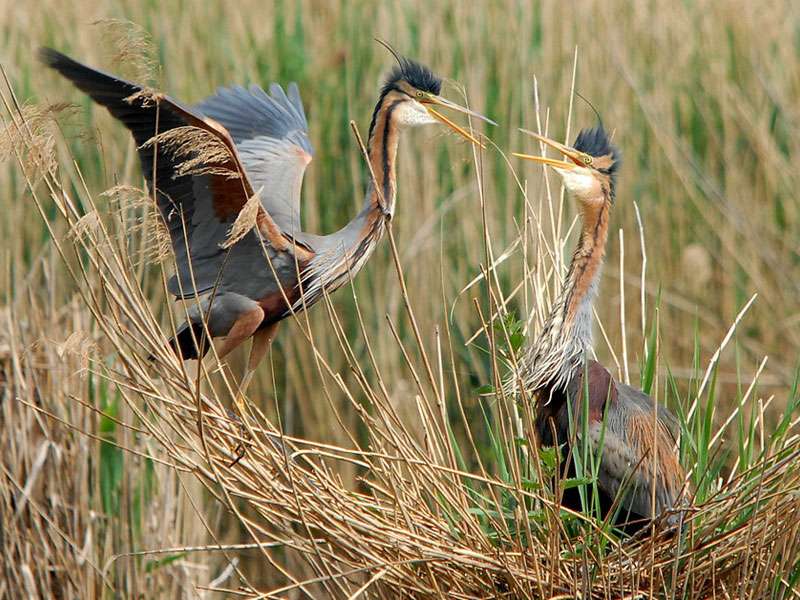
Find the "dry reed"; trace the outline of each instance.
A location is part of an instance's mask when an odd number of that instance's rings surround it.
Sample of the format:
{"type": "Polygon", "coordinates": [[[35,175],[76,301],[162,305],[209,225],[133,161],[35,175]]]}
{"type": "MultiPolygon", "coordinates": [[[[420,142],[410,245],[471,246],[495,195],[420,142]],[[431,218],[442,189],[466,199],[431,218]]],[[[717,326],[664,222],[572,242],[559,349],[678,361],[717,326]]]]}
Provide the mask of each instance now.
{"type": "MultiPolygon", "coordinates": [[[[708,438],[708,452],[723,452],[723,432],[748,422],[751,447],[724,473],[712,473],[702,497],[686,515],[681,537],[658,534],[623,540],[596,521],[557,511],[554,491],[544,484],[534,452],[521,442],[532,415],[507,397],[494,398],[485,426],[475,422],[474,378],[499,390],[505,353],[521,333],[502,317],[511,305],[526,308],[528,335],[536,333],[568,256],[569,209],[546,178],[532,190],[509,169],[504,192],[487,153],[480,153],[448,203],[476,202],[481,216],[451,236],[468,240],[469,257],[448,271],[422,273],[415,260],[426,243],[394,228],[387,248],[397,269],[384,277],[394,291],[383,306],[358,284],[295,320],[270,382],[254,389],[273,399],[234,417],[229,411],[236,387],[228,371],[210,362],[191,372],[163,347],[175,316],[152,314],[165,295],[163,278],[149,276],[142,256],[152,207],[134,202],[118,211],[96,200],[47,117],[42,128],[32,126],[41,109],[20,109],[6,93],[5,127],[17,137],[7,148],[23,181],[16,194],[38,207],[48,240],[24,273],[10,274],[20,262],[6,263],[6,281],[15,281],[4,315],[0,362],[3,377],[0,500],[4,560],[0,596],[100,598],[113,596],[232,597],[429,597],[614,598],[796,597],[800,490],[797,419],[792,415],[774,444],[769,432],[784,425],[768,415],[775,396],[760,393],[763,347],[787,347],[796,334],[790,329],[743,340],[744,351],[759,358],[755,379],[717,421],[724,426],[708,438]],[[497,222],[515,223],[514,240],[497,249],[497,222]],[[479,360],[480,350],[460,348],[475,330],[490,359],[479,360]],[[431,301],[455,318],[431,321],[431,301]],[[496,436],[491,445],[502,452],[487,457],[484,429],[496,436]],[[498,198],[521,196],[521,203],[497,209],[498,198]],[[296,400],[307,411],[300,425],[290,404],[296,400]],[[467,290],[456,308],[453,290],[467,290]],[[43,147],[36,131],[50,132],[43,147]]],[[[779,259],[789,233],[764,236],[761,248],[754,242],[771,224],[737,219],[745,200],[734,192],[728,200],[735,228],[700,201],[719,195],[712,181],[695,179],[683,145],[654,126],[652,133],[674,171],[657,168],[646,176],[682,185],[724,253],[712,277],[718,283],[739,270],[751,277],[769,311],[790,320],[789,288],[768,295],[770,275],[758,269],[779,259]]],[[[641,280],[639,307],[609,306],[623,317],[620,329],[662,358],[661,344],[672,343],[674,360],[692,343],[646,337],[648,320],[672,313],[669,331],[691,330],[691,301],[670,290],[659,307],[643,274],[624,270],[631,257],[616,255],[609,260],[614,287],[641,280]]],[[[638,79],[641,57],[616,53],[612,57],[647,123],[656,124],[670,108],[638,79]]],[[[720,352],[685,397],[692,424],[715,418],[703,403],[715,399],[720,352]]],[[[701,306],[699,344],[714,351],[745,302],[715,314],[701,306]]],[[[722,117],[741,126],[780,173],[789,161],[764,133],[764,125],[733,109],[722,117]]],[[[690,215],[666,210],[645,214],[642,248],[670,222],[691,223],[690,215]]],[[[614,354],[619,334],[603,319],[608,354],[628,374],[632,365],[627,353],[614,354]]],[[[786,387],[791,365],[779,358],[772,381],[786,387]]],[[[758,170],[756,190],[784,190],[789,181],[764,180],[758,170]]],[[[548,128],[546,112],[537,106],[525,124],[548,128]]],[[[685,30],[678,15],[665,26],[664,36],[685,30]]],[[[435,180],[431,165],[420,164],[421,183],[435,180]]],[[[631,152],[622,181],[636,180],[631,152]]],[[[633,9],[624,19],[638,26],[646,16],[633,9]]],[[[135,169],[111,147],[108,160],[135,169]]],[[[796,222],[796,207],[787,206],[787,232],[796,222]]],[[[581,18],[608,25],[597,10],[581,18]]],[[[723,92],[738,100],[742,91],[728,86],[723,92]]],[[[445,221],[446,205],[429,211],[445,221]]],[[[435,220],[419,229],[436,232],[435,220]]],[[[634,188],[625,182],[620,199],[634,188]]],[[[666,396],[669,384],[654,388],[666,396]]]]}

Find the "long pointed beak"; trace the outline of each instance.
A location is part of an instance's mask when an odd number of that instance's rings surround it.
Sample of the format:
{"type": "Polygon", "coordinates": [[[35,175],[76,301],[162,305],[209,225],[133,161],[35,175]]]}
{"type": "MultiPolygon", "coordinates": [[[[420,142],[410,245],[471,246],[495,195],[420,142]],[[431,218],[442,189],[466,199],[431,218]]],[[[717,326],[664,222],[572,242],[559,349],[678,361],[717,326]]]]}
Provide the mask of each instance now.
{"type": "Polygon", "coordinates": [[[554,149],[571,160],[571,161],[560,160],[520,153],[512,153],[514,156],[547,165],[556,168],[569,170],[579,166],[583,166],[591,164],[591,157],[572,148],[528,130],[520,129],[524,133],[528,134],[540,142],[554,149]]]}
{"type": "Polygon", "coordinates": [[[485,147],[482,143],[466,130],[445,116],[430,105],[435,105],[444,108],[450,109],[484,121],[492,125],[498,125],[494,121],[478,113],[443,98],[439,96],[429,95],[420,102],[426,106],[426,109],[433,118],[441,122],[469,141],[483,148],[485,147]]]}

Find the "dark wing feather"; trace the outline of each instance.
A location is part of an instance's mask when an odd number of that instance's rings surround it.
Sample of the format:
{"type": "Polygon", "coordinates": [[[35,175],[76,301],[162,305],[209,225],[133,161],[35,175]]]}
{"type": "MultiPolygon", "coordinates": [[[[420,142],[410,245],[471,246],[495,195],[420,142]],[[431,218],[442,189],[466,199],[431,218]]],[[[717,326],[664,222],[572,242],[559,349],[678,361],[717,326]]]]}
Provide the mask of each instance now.
{"type": "Polygon", "coordinates": [[[617,388],[617,397],[609,407],[606,441],[624,450],[618,453],[619,460],[606,462],[606,451],[603,458],[603,470],[606,476],[606,483],[610,485],[619,481],[624,477],[630,477],[629,491],[622,507],[643,516],[651,518],[670,508],[675,508],[680,501],[684,480],[684,473],[675,450],[674,427],[676,423],[674,416],[664,407],[659,404],[655,420],[653,413],[656,407],[652,399],[641,391],[630,386],[614,382],[617,388]]]}
{"type": "MultiPolygon", "coordinates": [[[[160,95],[154,98],[138,94],[143,91],[142,87],[86,66],[52,49],[42,49],[39,54],[42,62],[62,75],[104,107],[130,130],[137,145],[143,173],[151,188],[155,188],[158,207],[169,229],[177,264],[177,274],[170,280],[169,289],[174,295],[189,297],[210,290],[221,281],[221,270],[225,262],[225,252],[219,247],[234,220],[253,192],[237,156],[233,141],[224,129],[170,98],[160,95]],[[232,178],[224,174],[179,174],[177,170],[185,158],[177,158],[147,143],[154,135],[185,126],[198,127],[212,134],[228,146],[231,158],[214,166],[240,176],[232,178]]],[[[262,210],[259,216],[259,229],[274,250],[285,250],[290,243],[280,232],[269,214],[262,210]]],[[[260,242],[256,233],[252,232],[234,246],[234,262],[248,262],[262,254],[260,242]]]]}
{"type": "MultiPolygon", "coordinates": [[[[674,449],[677,424],[675,417],[663,405],[659,405],[655,424],[653,419],[654,401],[642,391],[615,381],[607,369],[595,361],[588,361],[585,372],[588,376],[588,384],[584,385],[583,371],[572,379],[568,395],[573,401],[573,415],[583,415],[581,407],[588,390],[590,424],[588,430],[591,444],[597,450],[602,435],[603,448],[598,477],[598,486],[613,500],[620,491],[622,485],[626,485],[621,504],[623,516],[652,518],[663,511],[674,507],[680,500],[684,474],[674,449]],[[655,514],[652,504],[655,483],[655,514]],[[653,469],[654,457],[656,465],[655,476],[653,469]]],[[[562,404],[551,412],[555,415],[559,440],[568,440],[569,424],[566,406],[562,404]]],[[[543,428],[541,432],[546,441],[552,439],[543,428]]]]}
{"type": "Polygon", "coordinates": [[[220,123],[231,135],[248,176],[255,190],[259,191],[262,204],[281,229],[290,235],[295,235],[301,231],[300,216],[300,192],[305,169],[314,154],[308,136],[308,124],[296,84],[288,85],[288,94],[277,84],[270,85],[269,94],[255,84],[248,89],[238,86],[219,89],[216,94],[202,101],[196,107],[198,111],[220,123]]]}

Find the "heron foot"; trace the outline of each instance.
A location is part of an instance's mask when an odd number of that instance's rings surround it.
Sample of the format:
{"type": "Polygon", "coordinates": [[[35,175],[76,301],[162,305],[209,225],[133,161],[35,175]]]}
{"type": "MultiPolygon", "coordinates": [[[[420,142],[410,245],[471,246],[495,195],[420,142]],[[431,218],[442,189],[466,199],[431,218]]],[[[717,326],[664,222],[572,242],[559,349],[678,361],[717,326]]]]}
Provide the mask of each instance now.
{"type": "Polygon", "coordinates": [[[234,453],[234,458],[227,468],[232,468],[244,458],[249,441],[250,435],[241,417],[232,410],[228,410],[227,413],[231,422],[236,424],[237,428],[237,434],[236,445],[231,448],[232,453],[234,453]]]}

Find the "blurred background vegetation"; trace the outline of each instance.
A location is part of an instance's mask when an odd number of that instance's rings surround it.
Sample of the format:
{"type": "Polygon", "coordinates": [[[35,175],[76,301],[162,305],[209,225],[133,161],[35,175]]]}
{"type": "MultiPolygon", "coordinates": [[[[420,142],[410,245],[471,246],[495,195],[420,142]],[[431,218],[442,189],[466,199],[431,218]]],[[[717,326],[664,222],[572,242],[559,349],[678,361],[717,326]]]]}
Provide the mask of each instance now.
{"type": "MultiPolygon", "coordinates": [[[[142,185],[135,149],[126,132],[90,100],[35,63],[35,47],[50,45],[86,63],[133,79],[148,78],[160,89],[186,102],[196,102],[220,85],[297,81],[305,104],[316,154],[305,180],[303,214],[306,230],[328,233],[346,223],[360,206],[367,175],[348,123],[353,119],[365,133],[383,74],[393,60],[372,38],[379,37],[451,80],[444,93],[458,100],[462,85],[471,106],[501,124],[484,132],[503,151],[538,151],[517,127],[536,128],[533,96],[535,76],[551,136],[562,139],[597,121],[591,106],[576,98],[567,131],[573,68],[577,64],[575,87],[596,108],[624,155],[598,312],[610,344],[598,335],[597,356],[614,371],[625,331],[633,381],[638,381],[644,341],[659,297],[659,369],[669,369],[681,385],[716,349],[740,309],[755,292],[759,295],[719,363],[717,403],[731,405],[765,356],[770,356],[756,392],[778,412],[786,403],[798,363],[800,340],[800,217],[800,5],[790,0],[758,4],[742,0],[665,2],[579,1],[563,3],[505,0],[483,3],[407,0],[391,2],[289,0],[220,2],[98,0],[90,3],[35,0],[22,4],[5,1],[0,14],[0,61],[22,102],[76,104],[60,121],[66,143],[59,142],[63,182],[78,192],[84,185],[95,195],[119,183],[142,185]],[[124,28],[107,20],[136,22],[150,37],[153,70],[120,56],[117,41],[124,28]],[[643,258],[634,204],[640,209],[646,247],[646,321],[639,302],[643,258]],[[627,296],[621,319],[621,287],[627,296]]],[[[434,330],[449,327],[458,366],[452,378],[465,391],[492,382],[483,342],[464,344],[481,326],[472,297],[484,302],[478,287],[459,293],[487,265],[482,231],[487,227],[496,256],[512,245],[525,225],[524,198],[502,155],[489,149],[481,158],[486,207],[484,224],[470,147],[431,128],[407,134],[401,143],[395,232],[409,292],[424,339],[434,349],[434,330]]],[[[73,330],[85,331],[93,343],[103,345],[88,317],[81,323],[80,300],[49,244],[49,233],[34,212],[19,168],[11,160],[0,166],[0,285],[5,292],[6,326],[28,327],[27,345],[65,344],[73,330]]],[[[349,444],[336,412],[349,430],[358,422],[348,400],[331,388],[328,400],[296,323],[282,325],[270,367],[263,368],[249,392],[269,412],[279,411],[286,432],[330,443],[349,444]]],[[[85,465],[84,489],[98,512],[140,518],[154,545],[165,531],[153,514],[171,515],[166,546],[205,540],[206,534],[185,505],[178,513],[165,505],[183,483],[176,480],[154,493],[152,467],[103,444],[105,474],[85,465]],[[145,498],[156,512],[141,514],[145,498]]],[[[380,371],[401,414],[415,419],[414,385],[385,323],[391,319],[405,341],[412,339],[387,244],[383,244],[355,281],[354,288],[380,371]]],[[[58,398],[80,397],[104,411],[114,410],[114,392],[91,378],[75,376],[81,364],[49,364],[58,398]]],[[[352,377],[330,331],[325,307],[314,308],[310,317],[318,348],[345,380],[352,377]]],[[[357,357],[366,353],[350,290],[344,289],[332,300],[357,357]]],[[[102,436],[116,436],[113,420],[100,421],[77,405],[50,407],[64,419],[102,436]]],[[[158,264],[140,273],[154,310],[165,319],[171,303],[163,297],[158,264]]],[[[497,272],[509,294],[525,273],[521,245],[497,272]]],[[[540,169],[512,162],[535,204],[544,194],[540,169]]],[[[143,537],[108,534],[106,556],[144,545],[143,537]]],[[[510,306],[521,317],[537,309],[519,293],[510,306]]],[[[543,222],[561,222],[565,231],[575,207],[564,205],[564,215],[542,215],[543,222]]],[[[480,420],[477,396],[463,400],[480,420]]],[[[119,432],[118,443],[138,443],[119,432]]]]}

